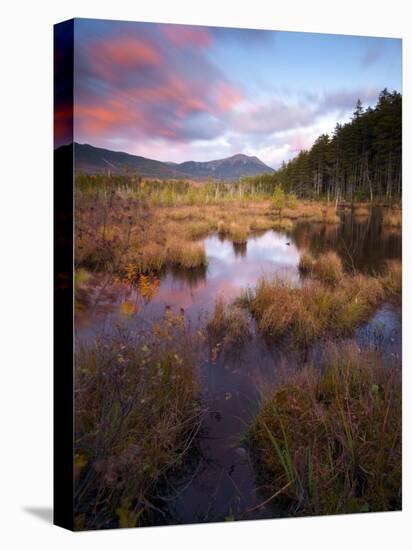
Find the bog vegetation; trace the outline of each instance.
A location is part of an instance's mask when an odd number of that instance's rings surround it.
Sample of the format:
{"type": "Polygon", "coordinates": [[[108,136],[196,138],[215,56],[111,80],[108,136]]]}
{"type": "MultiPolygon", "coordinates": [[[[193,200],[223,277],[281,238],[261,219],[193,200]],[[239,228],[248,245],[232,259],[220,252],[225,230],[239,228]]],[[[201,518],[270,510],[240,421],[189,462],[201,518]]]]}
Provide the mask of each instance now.
{"type": "MultiPolygon", "coordinates": [[[[163,514],[159,507],[159,495],[172,490],[171,475],[186,462],[200,428],[205,411],[200,407],[196,367],[199,359],[201,336],[193,334],[189,331],[184,317],[167,310],[163,320],[148,327],[141,327],[133,339],[126,335],[111,339],[98,340],[93,347],[80,348],[76,356],[75,483],[76,529],[114,527],[117,523],[123,528],[151,523],[153,518],[163,514]]],[[[125,307],[121,310],[126,316],[134,313],[133,308],[125,307]]]]}
{"type": "Polygon", "coordinates": [[[327,347],[321,364],[310,363],[282,384],[265,400],[250,430],[250,443],[261,467],[259,474],[270,495],[277,495],[277,502],[292,515],[306,515],[395,510],[401,507],[401,379],[398,367],[385,368],[378,353],[374,351],[361,351],[353,344],[341,346],[331,345],[327,347]]]}
{"type": "MultiPolygon", "coordinates": [[[[201,404],[197,370],[207,354],[214,363],[219,353],[242,350],[259,337],[270,346],[281,346],[302,352],[298,371],[264,398],[260,411],[248,429],[251,451],[259,475],[275,508],[297,515],[398,509],[400,505],[401,453],[401,404],[400,375],[397,369],[384,367],[378,350],[361,350],[344,341],[385,302],[400,303],[402,271],[400,261],[391,260],[380,273],[364,274],[343,265],[341,257],[333,250],[320,253],[308,248],[300,250],[300,284],[281,278],[264,276],[254,288],[245,289],[233,303],[217,295],[211,311],[201,326],[190,326],[182,310],[177,314],[168,309],[157,322],[144,321],[132,335],[120,328],[116,337],[97,339],[94,344],[78,348],[76,355],[76,434],[75,479],[76,525],[77,529],[167,523],[162,498],[173,491],[171,480],[185,469],[196,445],[206,411],[201,404]],[[304,359],[313,345],[321,344],[322,357],[317,361],[304,359]]],[[[145,180],[136,175],[110,176],[76,175],[75,262],[76,313],[80,317],[88,308],[97,278],[103,287],[116,284],[134,287],[146,304],[155,296],[162,275],[172,269],[205,274],[209,265],[203,241],[211,232],[241,248],[253,233],[278,230],[290,236],[295,224],[303,220],[332,230],[341,223],[341,210],[351,209],[354,219],[368,223],[374,205],[381,205],[383,226],[397,232],[401,226],[400,116],[401,95],[383,90],[375,108],[365,110],[358,104],[351,123],[336,127],[333,137],[321,136],[313,146],[272,174],[242,178],[234,183],[145,180]]],[[[124,300],[119,307],[124,320],[138,318],[137,304],[124,300]]]]}

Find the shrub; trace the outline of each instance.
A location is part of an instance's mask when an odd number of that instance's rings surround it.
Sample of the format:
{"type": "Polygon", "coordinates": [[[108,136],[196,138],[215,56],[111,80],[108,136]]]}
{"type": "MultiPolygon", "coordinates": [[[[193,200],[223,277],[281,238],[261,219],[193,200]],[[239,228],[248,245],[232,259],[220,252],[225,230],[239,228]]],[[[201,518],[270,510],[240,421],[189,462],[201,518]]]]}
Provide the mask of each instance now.
{"type": "Polygon", "coordinates": [[[286,195],[281,185],[277,185],[273,193],[272,198],[272,205],[274,209],[278,211],[278,212],[280,219],[282,214],[282,209],[285,208],[286,204],[286,195]]]}

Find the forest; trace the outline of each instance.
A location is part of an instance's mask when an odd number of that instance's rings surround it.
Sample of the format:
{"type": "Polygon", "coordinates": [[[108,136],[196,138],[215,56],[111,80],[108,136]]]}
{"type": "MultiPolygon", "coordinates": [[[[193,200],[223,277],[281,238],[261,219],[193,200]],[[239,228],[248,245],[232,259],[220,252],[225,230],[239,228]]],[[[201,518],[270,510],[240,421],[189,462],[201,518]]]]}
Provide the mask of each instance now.
{"type": "Polygon", "coordinates": [[[265,174],[254,177],[242,178],[239,184],[245,186],[257,186],[259,190],[268,191],[280,183],[287,192],[293,192],[300,198],[318,198],[322,197],[332,200],[344,199],[356,202],[368,200],[372,201],[380,199],[391,200],[400,198],[402,187],[402,95],[396,91],[390,92],[386,88],[380,93],[375,107],[364,108],[360,100],[358,100],[351,120],[344,124],[337,124],[332,135],[321,134],[309,151],[303,150],[293,159],[284,164],[273,174],[265,174]]]}

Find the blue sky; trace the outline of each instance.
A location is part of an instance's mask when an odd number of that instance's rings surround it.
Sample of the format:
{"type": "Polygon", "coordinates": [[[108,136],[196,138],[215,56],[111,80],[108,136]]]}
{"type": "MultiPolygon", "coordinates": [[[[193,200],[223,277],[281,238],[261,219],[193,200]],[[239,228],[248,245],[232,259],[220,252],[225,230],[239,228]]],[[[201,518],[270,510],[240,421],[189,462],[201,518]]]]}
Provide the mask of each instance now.
{"type": "Polygon", "coordinates": [[[319,134],[332,131],[336,123],[349,120],[359,97],[366,107],[375,103],[382,88],[401,91],[401,40],[395,39],[178,25],[86,20],[75,20],[75,141],[128,152],[167,161],[206,160],[225,157],[239,152],[254,155],[274,167],[296,155],[300,150],[310,147],[319,134]]]}

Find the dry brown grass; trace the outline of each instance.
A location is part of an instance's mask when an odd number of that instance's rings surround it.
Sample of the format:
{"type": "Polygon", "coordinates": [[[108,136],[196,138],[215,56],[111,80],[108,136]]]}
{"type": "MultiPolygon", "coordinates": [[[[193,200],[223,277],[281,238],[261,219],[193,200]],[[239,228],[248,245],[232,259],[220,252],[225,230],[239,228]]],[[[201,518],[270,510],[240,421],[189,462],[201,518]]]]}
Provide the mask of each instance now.
{"type": "Polygon", "coordinates": [[[312,272],[315,262],[315,260],[311,253],[307,250],[303,250],[301,253],[299,262],[298,267],[301,273],[306,274],[308,274],[312,272]]]}
{"type": "Polygon", "coordinates": [[[186,225],[185,228],[186,235],[191,239],[196,240],[206,236],[213,228],[213,224],[208,221],[200,221],[192,222],[186,225]]]}
{"type": "Polygon", "coordinates": [[[282,219],[276,219],[273,224],[273,228],[279,230],[289,231],[293,229],[293,223],[290,219],[284,218],[280,218],[282,219]]]}
{"type": "Polygon", "coordinates": [[[256,231],[263,231],[268,230],[273,228],[274,224],[272,220],[268,217],[267,216],[263,216],[261,217],[253,218],[251,221],[250,225],[250,229],[256,231]]]}
{"type": "Polygon", "coordinates": [[[244,292],[239,301],[242,306],[247,308],[256,321],[258,330],[270,339],[286,339],[290,344],[298,346],[307,346],[327,336],[343,336],[350,335],[356,327],[367,320],[374,310],[388,294],[380,278],[357,274],[352,276],[343,274],[339,279],[340,284],[336,286],[317,280],[306,280],[301,287],[293,287],[287,281],[276,279],[271,281],[263,278],[259,281],[254,291],[249,290],[244,292]]]}
{"type": "Polygon", "coordinates": [[[219,220],[217,227],[218,233],[222,235],[225,235],[229,233],[229,224],[224,220],[219,220]]]}
{"type": "Polygon", "coordinates": [[[207,265],[207,259],[205,249],[203,243],[192,243],[176,238],[168,241],[166,248],[166,254],[167,262],[172,265],[178,266],[183,268],[190,269],[207,265]]]}
{"type": "Polygon", "coordinates": [[[320,280],[326,283],[335,284],[342,278],[343,274],[343,269],[342,262],[339,256],[334,251],[330,251],[321,255],[320,255],[314,263],[312,270],[313,274],[320,280]]]}
{"type": "Polygon", "coordinates": [[[229,227],[229,235],[232,241],[236,244],[241,244],[246,243],[248,238],[249,232],[249,225],[232,222],[229,227]]]}
{"type": "Polygon", "coordinates": [[[400,261],[396,260],[390,260],[386,262],[386,268],[384,273],[381,279],[386,292],[391,298],[399,299],[401,295],[402,291],[402,265],[400,261]]]}

